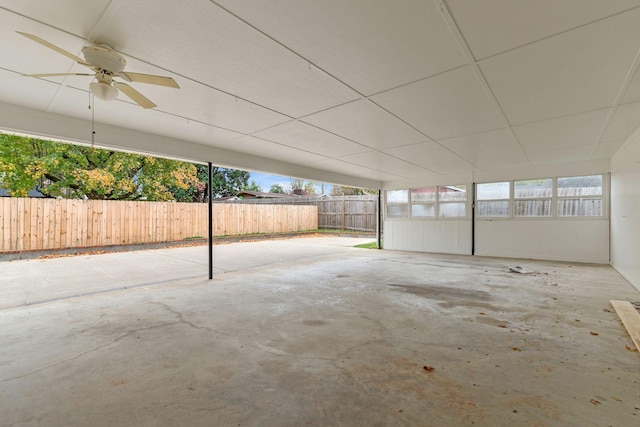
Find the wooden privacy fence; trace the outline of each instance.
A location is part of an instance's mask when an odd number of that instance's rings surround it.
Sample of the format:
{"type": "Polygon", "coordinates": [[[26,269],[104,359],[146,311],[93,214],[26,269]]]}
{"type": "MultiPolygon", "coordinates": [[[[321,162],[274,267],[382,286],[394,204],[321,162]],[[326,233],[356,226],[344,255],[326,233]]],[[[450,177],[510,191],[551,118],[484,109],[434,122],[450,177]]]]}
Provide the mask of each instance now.
{"type": "MultiPolygon", "coordinates": [[[[208,235],[207,204],[196,203],[147,202],[55,199],[0,198],[0,252],[5,252],[148,243],[176,241],[192,238],[202,238],[208,235]]],[[[213,234],[217,236],[262,233],[278,233],[318,229],[317,206],[226,204],[213,204],[213,234]]]]}
{"type": "Polygon", "coordinates": [[[232,203],[237,204],[280,204],[285,203],[299,205],[313,205],[317,206],[318,220],[318,228],[341,229],[371,232],[376,232],[377,214],[377,196],[365,195],[367,196],[351,196],[313,197],[307,196],[299,197],[252,199],[237,200],[232,203]]]}
{"type": "Polygon", "coordinates": [[[318,202],[318,228],[329,228],[344,229],[362,231],[375,231],[377,219],[377,198],[354,198],[347,196],[342,197],[336,197],[318,202]]]}

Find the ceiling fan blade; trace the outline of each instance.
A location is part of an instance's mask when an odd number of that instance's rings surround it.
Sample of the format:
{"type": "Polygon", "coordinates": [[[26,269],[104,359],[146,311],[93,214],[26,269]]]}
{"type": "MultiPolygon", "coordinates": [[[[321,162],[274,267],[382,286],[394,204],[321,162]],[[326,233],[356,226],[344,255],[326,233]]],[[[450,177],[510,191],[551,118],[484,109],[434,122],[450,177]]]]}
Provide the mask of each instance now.
{"type": "Polygon", "coordinates": [[[53,44],[39,37],[32,34],[17,31],[19,34],[45,46],[59,53],[64,55],[78,63],[86,66],[91,67],[91,65],[81,58],[53,44]]]}
{"type": "Polygon", "coordinates": [[[127,96],[140,106],[146,109],[153,108],[158,106],[152,102],[134,88],[124,83],[114,82],[115,87],[121,91],[127,96]]]}
{"type": "Polygon", "coordinates": [[[173,78],[169,77],[154,75],[138,73],[130,72],[120,72],[119,76],[126,80],[130,82],[136,82],[145,83],[169,87],[175,88],[179,88],[178,84],[173,78]]]}
{"type": "Polygon", "coordinates": [[[65,76],[95,76],[95,74],[83,73],[45,73],[43,74],[23,74],[23,76],[34,77],[46,77],[65,76]]]}

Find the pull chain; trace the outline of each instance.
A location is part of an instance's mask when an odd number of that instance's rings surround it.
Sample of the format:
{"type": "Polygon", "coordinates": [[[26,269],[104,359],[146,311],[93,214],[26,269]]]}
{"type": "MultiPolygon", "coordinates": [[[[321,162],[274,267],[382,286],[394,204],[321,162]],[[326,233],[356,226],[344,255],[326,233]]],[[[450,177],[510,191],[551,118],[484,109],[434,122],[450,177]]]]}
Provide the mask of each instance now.
{"type": "Polygon", "coordinates": [[[95,138],[95,100],[94,96],[91,92],[90,95],[90,103],[89,108],[91,111],[91,147],[94,148],[95,138]]]}

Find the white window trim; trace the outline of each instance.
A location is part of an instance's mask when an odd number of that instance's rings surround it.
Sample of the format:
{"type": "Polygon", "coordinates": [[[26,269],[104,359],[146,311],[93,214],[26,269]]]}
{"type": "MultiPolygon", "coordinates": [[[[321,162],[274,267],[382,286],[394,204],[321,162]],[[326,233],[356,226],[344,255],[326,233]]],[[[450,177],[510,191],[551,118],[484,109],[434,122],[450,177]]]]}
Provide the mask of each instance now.
{"type": "Polygon", "coordinates": [[[438,186],[435,185],[431,186],[406,188],[394,190],[385,190],[384,200],[385,204],[384,211],[384,220],[395,221],[454,221],[471,220],[472,200],[469,190],[473,184],[466,183],[461,185],[465,185],[467,189],[465,200],[447,201],[440,202],[439,191],[439,187],[447,187],[442,185],[438,186]],[[387,197],[389,191],[400,191],[407,190],[407,199],[406,203],[408,212],[408,216],[398,217],[388,217],[388,206],[399,205],[405,205],[405,203],[397,202],[393,202],[389,203],[387,197]],[[462,203],[465,202],[465,216],[455,217],[440,217],[440,203],[444,204],[451,203],[462,203]],[[411,202],[411,190],[421,188],[428,188],[431,187],[435,188],[436,196],[434,202],[411,202]],[[413,217],[412,210],[413,205],[425,205],[434,203],[434,216],[425,216],[413,217]]]}
{"type": "Polygon", "coordinates": [[[476,183],[477,190],[477,185],[498,182],[510,182],[509,199],[478,199],[476,190],[475,199],[475,219],[481,221],[496,221],[509,220],[524,221],[539,220],[543,221],[554,220],[568,221],[579,220],[605,220],[609,219],[609,215],[610,173],[594,173],[590,174],[576,175],[552,177],[551,216],[515,216],[515,200],[542,200],[549,199],[548,197],[532,198],[515,198],[515,181],[523,181],[528,179],[516,179],[507,181],[501,180],[476,183]],[[557,183],[559,178],[568,178],[586,176],[592,176],[595,175],[602,175],[602,194],[599,196],[595,195],[591,196],[558,196],[558,191],[557,183]],[[602,215],[598,216],[561,216],[557,214],[558,201],[562,199],[600,199],[602,202],[602,215]],[[496,201],[509,201],[509,216],[479,216],[478,202],[493,202],[496,201]]]}

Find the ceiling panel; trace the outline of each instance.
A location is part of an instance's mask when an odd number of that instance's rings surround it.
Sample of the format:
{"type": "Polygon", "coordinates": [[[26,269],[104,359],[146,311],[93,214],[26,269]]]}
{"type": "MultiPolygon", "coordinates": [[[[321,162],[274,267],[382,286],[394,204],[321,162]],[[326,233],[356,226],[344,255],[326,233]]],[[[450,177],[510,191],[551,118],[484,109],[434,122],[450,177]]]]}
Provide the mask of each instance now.
{"type": "Polygon", "coordinates": [[[155,0],[152,7],[145,2],[127,2],[114,10],[102,32],[95,38],[132,57],[138,57],[178,74],[293,117],[298,117],[357,98],[357,94],[334,78],[312,66],[306,61],[237,18],[227,13],[213,3],[196,0],[186,0],[178,2],[170,0],[155,0]],[[140,25],[141,22],[152,22],[154,25],[140,25]]]}
{"type": "Polygon", "coordinates": [[[531,166],[531,162],[525,156],[523,152],[507,152],[491,157],[485,157],[479,158],[474,162],[474,166],[478,169],[484,171],[502,170],[505,169],[521,168],[531,166]]]}
{"type": "MultiPolygon", "coordinates": [[[[19,31],[36,35],[48,41],[64,48],[75,55],[80,54],[83,43],[82,39],[72,36],[33,22],[25,18],[0,9],[0,41],[0,68],[18,73],[30,74],[51,73],[66,73],[74,66],[74,61],[56,52],[17,33],[19,31]]],[[[58,77],[58,81],[63,80],[58,77]]]]}
{"type": "Polygon", "coordinates": [[[620,148],[625,143],[626,139],[621,140],[604,142],[600,142],[594,149],[591,155],[591,160],[603,159],[607,159],[612,157],[620,148]]]}
{"type": "Polygon", "coordinates": [[[19,74],[1,69],[0,70],[0,79],[3,83],[2,96],[2,101],[13,104],[37,109],[46,110],[60,87],[59,84],[40,79],[31,79],[30,85],[24,85],[23,80],[28,78],[19,74]]]}
{"type": "Polygon", "coordinates": [[[218,0],[217,2],[301,55],[313,63],[326,70],[363,94],[368,95],[401,85],[457,67],[467,62],[434,2],[417,0],[404,0],[400,6],[392,1],[372,2],[368,0],[345,1],[341,0],[285,0],[265,2],[257,2],[250,0],[218,0]]]}
{"type": "Polygon", "coordinates": [[[243,153],[252,154],[260,153],[264,157],[276,160],[297,164],[309,164],[318,162],[326,159],[326,157],[306,151],[297,149],[250,136],[245,136],[231,141],[222,142],[219,146],[243,153]]]}
{"type": "Polygon", "coordinates": [[[118,3],[118,0],[93,0],[89,1],[67,0],[46,1],[32,0],[3,0],[0,6],[16,12],[24,16],[28,16],[37,21],[44,22],[52,26],[80,36],[85,38],[89,36],[92,30],[108,7],[110,3],[118,3]]]}
{"type": "Polygon", "coordinates": [[[387,149],[384,152],[400,159],[407,161],[438,173],[444,174],[461,170],[468,167],[469,163],[462,159],[458,156],[432,141],[428,142],[387,149]]]}
{"type": "MultiPolygon", "coordinates": [[[[440,140],[438,142],[444,146],[476,166],[481,163],[478,161],[490,158],[497,159],[525,159],[523,151],[518,141],[515,137],[511,129],[506,128],[493,131],[453,138],[440,140]]],[[[483,162],[483,164],[488,164],[491,162],[483,162]]]]}
{"type": "Polygon", "coordinates": [[[370,148],[353,142],[307,124],[296,121],[291,121],[253,134],[253,136],[268,140],[292,147],[311,152],[322,154],[329,157],[338,157],[368,151],[370,151],[370,148]]]}
{"type": "Polygon", "coordinates": [[[640,102],[640,68],[636,65],[637,67],[631,80],[630,81],[628,86],[621,101],[622,104],[636,102],[640,102]]]}
{"type": "Polygon", "coordinates": [[[376,151],[371,151],[342,157],[338,159],[340,160],[358,165],[367,167],[386,172],[406,178],[424,171],[425,169],[406,161],[397,158],[387,154],[376,151]]]}
{"type": "Polygon", "coordinates": [[[589,160],[594,149],[596,146],[595,144],[590,146],[574,147],[570,147],[545,151],[535,151],[526,154],[532,165],[545,165],[565,163],[584,161],[589,160]]]}
{"type": "Polygon", "coordinates": [[[611,109],[603,109],[590,112],[557,118],[513,127],[515,133],[525,151],[529,153],[536,151],[543,151],[561,148],[581,146],[591,146],[597,144],[611,109]]]}
{"type": "Polygon", "coordinates": [[[601,139],[604,142],[610,141],[623,140],[636,130],[640,125],[640,102],[628,104],[618,106],[608,126],[601,139]]]}
{"type": "Polygon", "coordinates": [[[445,138],[481,132],[506,127],[506,122],[485,91],[471,67],[462,67],[455,70],[373,96],[372,100],[392,113],[400,117],[433,139],[445,138]]]}
{"type": "Polygon", "coordinates": [[[640,8],[631,12],[613,17],[491,58],[480,63],[481,69],[511,124],[515,125],[612,106],[623,83],[640,45],[640,8]]]}
{"type": "Polygon", "coordinates": [[[640,5],[639,0],[619,0],[613,1],[591,0],[487,0],[479,1],[457,0],[446,0],[449,9],[476,59],[480,59],[560,33],[640,5]]]}
{"type": "Polygon", "coordinates": [[[362,99],[335,107],[303,118],[302,121],[309,123],[363,144],[375,149],[380,149],[420,142],[428,139],[424,135],[388,112],[366,99],[362,99]]]}
{"type": "MultiPolygon", "coordinates": [[[[219,91],[196,82],[175,77],[181,84],[179,91],[172,88],[157,87],[141,84],[135,84],[135,87],[149,97],[152,101],[158,105],[158,109],[174,115],[206,123],[242,133],[250,133],[289,121],[289,117],[219,91]]],[[[148,72],[158,73],[157,70],[148,72]]]]}
{"type": "Polygon", "coordinates": [[[340,173],[349,173],[356,176],[384,181],[395,181],[400,179],[403,177],[371,168],[362,166],[336,159],[324,159],[318,161],[316,164],[317,167],[333,172],[340,173]]]}

